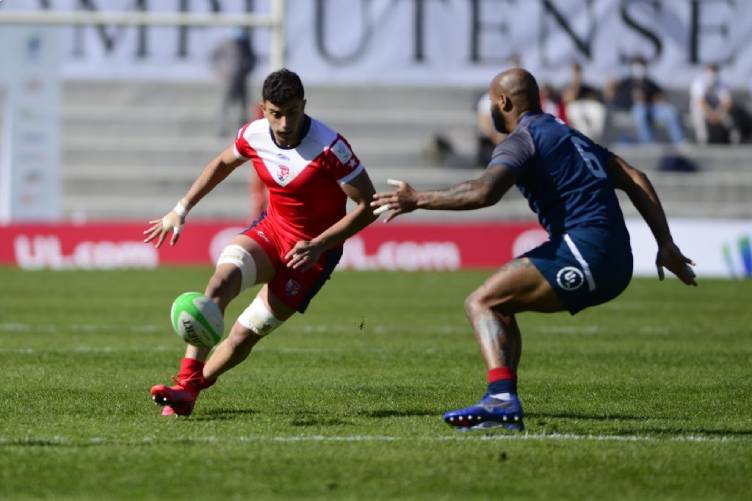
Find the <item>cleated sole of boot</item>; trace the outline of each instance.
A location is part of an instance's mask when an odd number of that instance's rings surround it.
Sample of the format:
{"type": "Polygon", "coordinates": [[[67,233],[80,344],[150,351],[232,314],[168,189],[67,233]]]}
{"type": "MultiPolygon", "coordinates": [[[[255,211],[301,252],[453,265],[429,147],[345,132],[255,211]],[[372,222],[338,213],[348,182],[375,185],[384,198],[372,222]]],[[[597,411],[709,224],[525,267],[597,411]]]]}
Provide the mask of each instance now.
{"type": "Polygon", "coordinates": [[[156,405],[161,406],[165,406],[168,404],[167,399],[165,396],[161,395],[152,395],[152,399],[156,405]]]}
{"type": "Polygon", "coordinates": [[[524,424],[521,416],[505,416],[501,421],[493,420],[485,420],[480,416],[464,416],[446,419],[445,423],[460,431],[483,430],[498,428],[503,428],[510,431],[524,431],[524,424]]]}
{"type": "Polygon", "coordinates": [[[492,430],[504,430],[514,432],[524,432],[524,426],[522,423],[506,424],[494,421],[487,421],[476,425],[468,427],[455,427],[456,431],[463,432],[481,431],[492,430]]]}

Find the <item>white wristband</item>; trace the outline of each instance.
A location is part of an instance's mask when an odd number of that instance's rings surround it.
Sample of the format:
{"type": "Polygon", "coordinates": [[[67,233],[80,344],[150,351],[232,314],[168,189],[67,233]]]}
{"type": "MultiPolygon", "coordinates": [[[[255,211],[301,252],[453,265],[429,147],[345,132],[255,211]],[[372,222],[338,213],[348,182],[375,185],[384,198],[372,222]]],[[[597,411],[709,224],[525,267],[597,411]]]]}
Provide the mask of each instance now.
{"type": "Polygon", "coordinates": [[[181,201],[178,201],[176,205],[173,209],[173,210],[176,214],[182,218],[184,218],[188,212],[188,209],[183,205],[181,201]]]}

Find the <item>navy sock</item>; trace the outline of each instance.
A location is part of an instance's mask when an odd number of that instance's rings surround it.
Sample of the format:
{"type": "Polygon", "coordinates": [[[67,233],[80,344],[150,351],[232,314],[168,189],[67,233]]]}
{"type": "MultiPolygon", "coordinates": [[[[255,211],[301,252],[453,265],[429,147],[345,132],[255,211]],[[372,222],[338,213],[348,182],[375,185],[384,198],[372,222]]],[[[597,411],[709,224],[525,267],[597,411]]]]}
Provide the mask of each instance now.
{"type": "Polygon", "coordinates": [[[489,370],[487,376],[488,386],[487,390],[489,394],[508,393],[517,394],[517,379],[515,371],[514,371],[508,367],[497,367],[489,370]]]}
{"type": "Polygon", "coordinates": [[[494,382],[488,384],[487,390],[489,394],[508,393],[517,394],[517,386],[515,381],[510,379],[511,380],[498,380],[494,382]]]}

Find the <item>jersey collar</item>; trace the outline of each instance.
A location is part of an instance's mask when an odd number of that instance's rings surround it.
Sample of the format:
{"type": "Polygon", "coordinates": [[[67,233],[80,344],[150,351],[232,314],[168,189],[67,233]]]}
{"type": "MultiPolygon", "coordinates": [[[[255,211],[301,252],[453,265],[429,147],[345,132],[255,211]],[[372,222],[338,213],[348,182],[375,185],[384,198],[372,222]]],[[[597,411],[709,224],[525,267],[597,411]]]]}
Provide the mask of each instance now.
{"type": "Polygon", "coordinates": [[[523,125],[523,122],[527,122],[533,118],[544,113],[541,109],[540,111],[526,111],[521,114],[515,127],[516,129],[523,125]]]}

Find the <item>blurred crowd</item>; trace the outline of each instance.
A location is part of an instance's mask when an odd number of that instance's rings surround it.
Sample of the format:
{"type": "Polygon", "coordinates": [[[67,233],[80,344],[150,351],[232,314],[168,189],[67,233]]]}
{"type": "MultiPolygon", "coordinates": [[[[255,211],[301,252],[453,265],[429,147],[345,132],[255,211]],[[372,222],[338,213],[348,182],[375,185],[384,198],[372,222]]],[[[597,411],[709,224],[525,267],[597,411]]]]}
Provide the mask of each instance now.
{"type": "MultiPolygon", "coordinates": [[[[696,170],[691,161],[681,154],[682,146],[692,143],[735,145],[752,141],[752,116],[749,97],[734,92],[724,80],[718,65],[709,63],[700,70],[688,89],[667,91],[650,75],[648,62],[641,57],[633,57],[622,77],[610,79],[601,88],[589,81],[581,65],[575,62],[570,65],[568,82],[559,88],[539,79],[542,109],[555,116],[594,140],[605,145],[667,142],[675,146],[679,154],[667,155],[669,163],[660,167],[669,170],[696,170]]],[[[258,62],[246,30],[237,30],[234,36],[217,46],[212,53],[211,63],[223,83],[217,133],[221,137],[229,137],[249,119],[261,118],[263,114],[259,103],[248,97],[248,81],[258,62]]],[[[433,163],[459,167],[486,167],[494,148],[505,136],[494,128],[491,113],[491,102],[487,91],[477,100],[475,129],[476,141],[474,159],[458,155],[450,140],[441,134],[435,135],[424,152],[433,163]]],[[[250,211],[252,220],[264,210],[266,199],[261,182],[251,174],[250,187],[252,206],[250,211]]],[[[522,66],[519,57],[511,56],[506,67],[522,66]]]]}
{"type": "MultiPolygon", "coordinates": [[[[617,79],[611,79],[601,88],[589,83],[579,63],[571,63],[569,82],[560,89],[541,81],[542,110],[559,118],[595,141],[605,144],[646,144],[660,142],[668,142],[679,147],[690,143],[734,145],[752,141],[752,116],[749,98],[741,98],[723,81],[719,65],[707,64],[693,81],[688,91],[667,93],[662,86],[650,76],[647,62],[642,57],[635,57],[630,61],[627,74],[617,79]]],[[[475,164],[484,167],[490,158],[493,147],[505,137],[494,129],[490,113],[491,102],[487,92],[478,99],[476,111],[477,120],[476,129],[477,140],[475,164]]],[[[454,150],[446,138],[436,136],[432,150],[434,158],[451,155],[454,150]]],[[[519,61],[513,57],[509,66],[519,65],[519,61]]]]}

